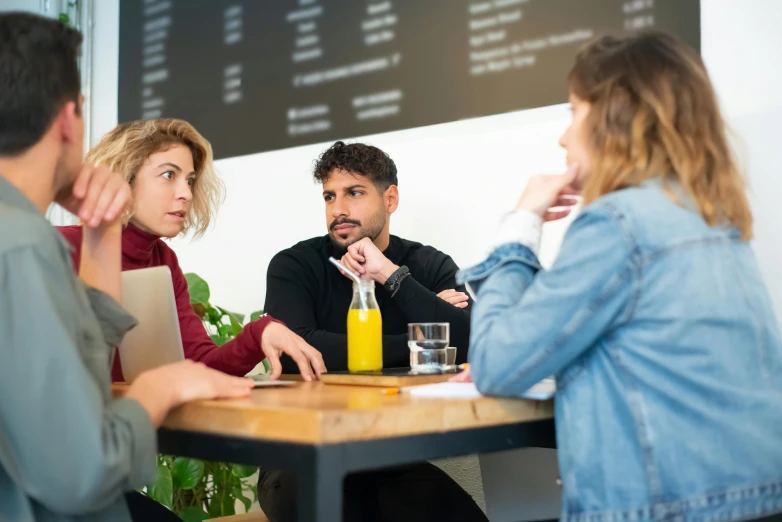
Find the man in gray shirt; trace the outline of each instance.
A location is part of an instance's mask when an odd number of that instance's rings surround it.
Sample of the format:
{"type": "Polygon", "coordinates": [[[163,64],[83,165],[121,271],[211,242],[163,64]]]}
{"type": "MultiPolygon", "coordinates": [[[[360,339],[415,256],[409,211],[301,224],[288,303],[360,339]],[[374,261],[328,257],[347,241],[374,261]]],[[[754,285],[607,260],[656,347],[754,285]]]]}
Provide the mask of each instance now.
{"type": "Polygon", "coordinates": [[[148,483],[156,478],[156,428],[171,408],[192,399],[247,396],[253,381],[229,376],[189,361],[161,367],[142,374],[129,388],[123,399],[112,399],[110,369],[116,346],[136,321],[118,306],[121,290],[120,267],[121,216],[131,198],[129,185],[108,169],[82,165],[83,137],[82,101],[76,58],[82,35],[54,20],[21,13],[0,13],[0,358],[0,521],[130,521],[125,493],[148,483]],[[80,275],[75,277],[68,245],[43,216],[53,200],[78,215],[85,224],[80,275]]]}

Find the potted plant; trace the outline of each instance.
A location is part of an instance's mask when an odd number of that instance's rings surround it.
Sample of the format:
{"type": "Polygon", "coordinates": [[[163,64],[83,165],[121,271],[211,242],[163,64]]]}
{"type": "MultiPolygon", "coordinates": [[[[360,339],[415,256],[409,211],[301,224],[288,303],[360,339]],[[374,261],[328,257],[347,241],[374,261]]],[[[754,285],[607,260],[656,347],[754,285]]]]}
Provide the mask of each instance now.
{"type": "MultiPolygon", "coordinates": [[[[247,511],[257,499],[255,484],[248,479],[258,470],[254,467],[227,463],[203,461],[196,459],[166,455],[158,455],[158,479],[146,488],[145,494],[170,509],[186,522],[197,522],[216,517],[234,515],[237,501],[241,502],[247,511]]],[[[210,292],[208,284],[196,274],[188,273],[186,277],[192,305],[195,311],[202,319],[212,339],[218,346],[232,339],[242,330],[245,316],[209,304],[210,292]]],[[[258,311],[251,314],[251,320],[258,319],[264,312],[258,311]]],[[[269,362],[264,360],[263,371],[269,372],[269,362]]]]}

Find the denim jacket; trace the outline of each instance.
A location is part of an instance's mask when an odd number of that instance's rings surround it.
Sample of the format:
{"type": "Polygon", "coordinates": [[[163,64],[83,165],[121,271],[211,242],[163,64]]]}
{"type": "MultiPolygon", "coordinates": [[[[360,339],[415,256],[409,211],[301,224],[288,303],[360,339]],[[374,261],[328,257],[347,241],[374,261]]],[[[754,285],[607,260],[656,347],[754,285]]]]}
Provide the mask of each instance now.
{"type": "Polygon", "coordinates": [[[586,207],[570,227],[552,269],[543,271],[533,251],[520,244],[505,244],[494,251],[485,262],[458,275],[459,282],[467,282],[477,298],[473,306],[470,352],[471,373],[480,392],[491,395],[518,396],[544,377],[556,376],[555,414],[563,495],[562,520],[569,522],[734,521],[782,512],[782,345],[772,306],[750,245],[733,228],[708,226],[698,213],[673,203],[657,182],[605,195],[586,207]]]}

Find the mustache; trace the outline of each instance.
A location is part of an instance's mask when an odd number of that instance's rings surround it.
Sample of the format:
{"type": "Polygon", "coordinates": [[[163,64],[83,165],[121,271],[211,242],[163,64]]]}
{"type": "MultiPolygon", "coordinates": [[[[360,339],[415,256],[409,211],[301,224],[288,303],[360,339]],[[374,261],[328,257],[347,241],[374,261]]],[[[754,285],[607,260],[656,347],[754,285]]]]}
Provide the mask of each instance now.
{"type": "Polygon", "coordinates": [[[349,224],[360,227],[361,225],[360,221],[348,219],[344,218],[346,219],[337,219],[332,222],[329,227],[330,230],[333,230],[335,227],[346,224],[349,224]]]}

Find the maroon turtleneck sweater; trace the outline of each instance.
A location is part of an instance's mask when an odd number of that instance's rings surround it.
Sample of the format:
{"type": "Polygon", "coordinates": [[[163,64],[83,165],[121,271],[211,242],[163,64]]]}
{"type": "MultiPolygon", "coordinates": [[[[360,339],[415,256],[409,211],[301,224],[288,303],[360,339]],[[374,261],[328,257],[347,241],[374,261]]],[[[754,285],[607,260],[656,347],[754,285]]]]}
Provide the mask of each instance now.
{"type": "MultiPolygon", "coordinates": [[[[203,363],[212,368],[234,375],[243,376],[264,359],[264,354],[261,348],[261,336],[266,325],[274,319],[266,315],[248,324],[236,338],[219,347],[210,338],[202,322],[191,306],[187,283],[174,251],[158,237],[142,231],[132,225],[128,225],[123,231],[122,240],[122,271],[167,265],[171,272],[185,357],[203,363]]],[[[57,227],[59,231],[74,248],[72,254],[75,270],[79,271],[82,237],[82,226],[77,226],[57,227]]],[[[112,377],[115,382],[124,381],[120,359],[117,352],[112,370],[112,377]]]]}

